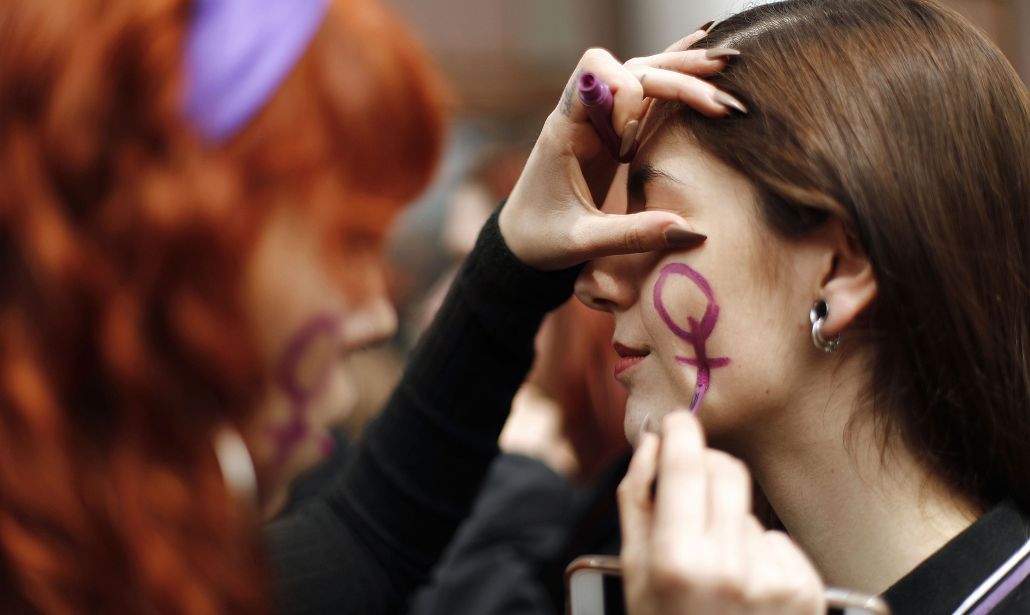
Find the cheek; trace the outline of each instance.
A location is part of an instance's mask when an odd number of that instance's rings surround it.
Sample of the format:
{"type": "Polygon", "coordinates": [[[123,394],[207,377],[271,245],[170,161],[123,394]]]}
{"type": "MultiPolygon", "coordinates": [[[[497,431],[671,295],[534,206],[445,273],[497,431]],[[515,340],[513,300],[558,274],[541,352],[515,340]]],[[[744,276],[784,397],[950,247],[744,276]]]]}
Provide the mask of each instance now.
{"type": "Polygon", "coordinates": [[[713,372],[724,369],[733,363],[731,357],[716,350],[712,342],[720,324],[721,307],[711,284],[703,274],[685,263],[671,261],[660,268],[651,287],[650,296],[641,298],[649,307],[647,314],[656,344],[656,351],[671,383],[681,385],[692,373],[693,383],[676,387],[684,391],[689,390],[687,408],[694,413],[698,413],[713,382],[713,372]]]}
{"type": "Polygon", "coordinates": [[[801,319],[785,306],[782,297],[758,292],[751,288],[729,286],[726,290],[728,298],[717,329],[711,339],[710,347],[713,353],[732,355],[732,364],[721,370],[713,370],[711,387],[701,417],[710,436],[715,440],[747,433],[752,429],[770,426],[770,421],[791,406],[792,397],[804,383],[807,332],[801,319]]]}
{"type": "Polygon", "coordinates": [[[274,362],[273,379],[273,395],[285,403],[275,405],[286,409],[266,429],[263,435],[270,451],[268,463],[271,470],[276,470],[289,464],[295,452],[304,447],[314,438],[324,438],[325,434],[316,429],[321,422],[315,420],[320,406],[324,405],[327,391],[335,389],[334,376],[338,366],[337,358],[342,320],[337,314],[326,313],[313,316],[301,325],[289,338],[274,362]]]}

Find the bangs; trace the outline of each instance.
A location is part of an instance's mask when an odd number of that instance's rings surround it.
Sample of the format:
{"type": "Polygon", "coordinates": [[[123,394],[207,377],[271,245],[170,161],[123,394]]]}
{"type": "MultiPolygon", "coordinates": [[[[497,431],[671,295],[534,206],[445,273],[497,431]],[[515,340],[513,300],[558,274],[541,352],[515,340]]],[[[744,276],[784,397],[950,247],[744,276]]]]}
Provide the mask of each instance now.
{"type": "Polygon", "coordinates": [[[306,53],[264,109],[228,147],[245,158],[250,194],[265,196],[267,192],[287,191],[301,198],[298,206],[311,208],[340,235],[383,235],[395,214],[427,187],[436,169],[444,137],[444,83],[413,36],[389,9],[366,0],[339,0],[332,3],[325,20],[306,53]]]}

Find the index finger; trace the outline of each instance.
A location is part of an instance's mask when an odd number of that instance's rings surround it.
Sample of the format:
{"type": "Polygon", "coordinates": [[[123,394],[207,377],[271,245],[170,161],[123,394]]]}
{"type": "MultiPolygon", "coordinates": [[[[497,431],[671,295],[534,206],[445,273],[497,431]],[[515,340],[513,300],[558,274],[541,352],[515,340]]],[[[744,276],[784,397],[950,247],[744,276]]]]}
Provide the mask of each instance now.
{"type": "Polygon", "coordinates": [[[580,98],[579,86],[580,78],[587,73],[594,75],[608,90],[612,98],[610,126],[617,137],[622,137],[624,127],[630,119],[640,119],[644,110],[644,102],[643,87],[631,72],[607,50],[599,48],[591,48],[584,53],[573,74],[567,83],[559,105],[559,110],[574,123],[588,122],[588,113],[580,98]]]}
{"type": "Polygon", "coordinates": [[[698,420],[687,411],[673,411],[664,418],[662,429],[662,444],[659,460],[657,493],[656,497],[653,535],[656,541],[675,541],[685,536],[696,536],[704,532],[706,525],[706,471],[703,461],[705,446],[704,436],[698,420]]]}
{"type": "Polygon", "coordinates": [[[653,434],[645,433],[641,439],[624,478],[617,489],[618,505],[622,535],[622,556],[629,563],[636,562],[647,550],[647,539],[651,531],[651,517],[653,505],[651,491],[655,475],[659,450],[659,439],[653,434]]]}

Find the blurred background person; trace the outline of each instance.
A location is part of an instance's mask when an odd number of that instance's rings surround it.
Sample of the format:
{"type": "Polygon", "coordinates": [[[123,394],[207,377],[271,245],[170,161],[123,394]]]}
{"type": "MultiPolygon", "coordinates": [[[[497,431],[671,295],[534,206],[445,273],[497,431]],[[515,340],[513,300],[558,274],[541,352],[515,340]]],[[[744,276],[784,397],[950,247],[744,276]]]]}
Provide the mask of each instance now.
{"type": "Polygon", "coordinates": [[[350,371],[335,357],[391,334],[396,322],[385,292],[379,246],[391,217],[428,183],[443,139],[443,89],[420,49],[390,13],[373,2],[265,4],[268,12],[255,18],[250,2],[54,1],[3,3],[0,14],[0,272],[0,503],[0,602],[5,612],[265,612],[272,608],[254,513],[269,514],[280,504],[290,479],[327,453],[327,427],[354,402],[350,371]],[[237,46],[221,46],[230,35],[237,46]]]}

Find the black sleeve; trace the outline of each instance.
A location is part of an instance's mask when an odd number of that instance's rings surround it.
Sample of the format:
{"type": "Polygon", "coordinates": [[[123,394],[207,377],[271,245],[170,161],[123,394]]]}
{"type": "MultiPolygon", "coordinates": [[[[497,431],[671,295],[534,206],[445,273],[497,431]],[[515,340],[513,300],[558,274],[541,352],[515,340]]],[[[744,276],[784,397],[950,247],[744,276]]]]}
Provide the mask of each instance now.
{"type": "Polygon", "coordinates": [[[491,461],[498,454],[496,442],[514,395],[532,365],[534,336],[545,314],[569,299],[577,269],[546,273],[525,266],[509,251],[501,236],[495,212],[483,229],[472,253],[466,260],[434,322],[418,344],[404,374],[382,414],[370,426],[351,463],[333,490],[296,512],[267,525],[265,536],[281,611],[288,613],[378,614],[403,612],[413,591],[423,583],[459,524],[468,515],[491,461]]]}

